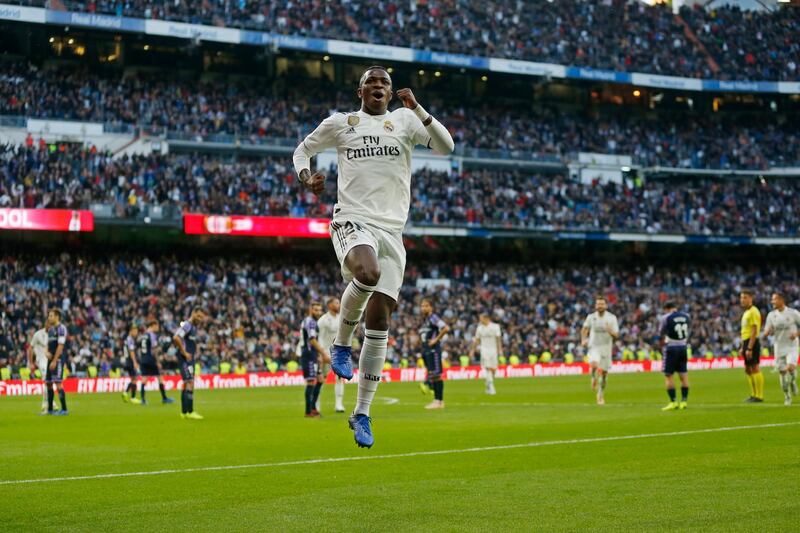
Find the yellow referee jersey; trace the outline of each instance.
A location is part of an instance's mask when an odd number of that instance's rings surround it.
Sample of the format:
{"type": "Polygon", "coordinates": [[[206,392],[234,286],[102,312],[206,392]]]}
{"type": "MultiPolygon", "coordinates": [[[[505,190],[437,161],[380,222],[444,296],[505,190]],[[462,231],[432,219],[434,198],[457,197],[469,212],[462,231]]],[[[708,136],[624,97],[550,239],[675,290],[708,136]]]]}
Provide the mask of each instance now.
{"type": "Polygon", "coordinates": [[[742,340],[746,340],[750,339],[752,326],[756,326],[755,336],[758,337],[761,329],[761,315],[758,309],[755,305],[753,305],[744,312],[741,321],[741,336],[742,340]]]}

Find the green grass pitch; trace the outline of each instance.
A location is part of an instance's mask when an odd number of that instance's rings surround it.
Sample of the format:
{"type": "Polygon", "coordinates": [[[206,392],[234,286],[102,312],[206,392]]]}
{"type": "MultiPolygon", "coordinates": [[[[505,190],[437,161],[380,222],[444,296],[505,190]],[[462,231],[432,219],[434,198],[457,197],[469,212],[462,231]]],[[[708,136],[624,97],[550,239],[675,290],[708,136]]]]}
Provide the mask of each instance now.
{"type": "MultiPolygon", "coordinates": [[[[497,397],[483,395],[483,382],[447,382],[445,411],[424,411],[426,400],[415,384],[382,384],[373,410],[376,445],[370,450],[357,449],[343,415],[333,413],[333,386],[323,388],[323,419],[303,419],[302,388],[197,391],[195,404],[205,421],[181,421],[178,404],[160,405],[157,393],[148,393],[151,406],[125,405],[118,394],[71,395],[69,417],[38,417],[39,398],[4,398],[0,400],[2,456],[0,531],[504,531],[671,530],[724,531],[797,531],[800,518],[800,405],[784,407],[776,376],[765,370],[767,404],[742,404],[748,388],[742,371],[708,371],[691,373],[690,409],[682,412],[660,412],[667,399],[660,374],[611,375],[604,407],[594,405],[588,377],[497,380],[497,397]],[[140,475],[19,483],[13,481],[125,473],[145,473],[140,475]],[[243,468],[209,468],[256,464],[243,468]]],[[[356,388],[345,390],[351,408],[356,388]]]]}

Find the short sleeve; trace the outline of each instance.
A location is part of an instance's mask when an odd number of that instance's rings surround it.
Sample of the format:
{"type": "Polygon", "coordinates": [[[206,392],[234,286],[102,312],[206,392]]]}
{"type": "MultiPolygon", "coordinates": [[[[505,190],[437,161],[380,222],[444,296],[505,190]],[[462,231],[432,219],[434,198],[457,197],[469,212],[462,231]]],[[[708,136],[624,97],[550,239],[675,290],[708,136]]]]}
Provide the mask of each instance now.
{"type": "Polygon", "coordinates": [[[58,327],[57,333],[58,337],[57,340],[58,344],[62,345],[66,343],[67,333],[66,327],[62,325],[58,327]]]}
{"type": "Polygon", "coordinates": [[[583,328],[585,328],[590,329],[591,325],[591,315],[588,315],[585,320],[583,324],[583,328]]]}
{"type": "Polygon", "coordinates": [[[318,334],[318,327],[316,321],[309,320],[306,324],[305,329],[309,339],[317,338],[318,334]]]}
{"type": "Polygon", "coordinates": [[[190,322],[186,321],[180,324],[180,326],[176,332],[175,335],[181,338],[184,338],[186,334],[190,332],[192,328],[192,326],[190,322]]]}

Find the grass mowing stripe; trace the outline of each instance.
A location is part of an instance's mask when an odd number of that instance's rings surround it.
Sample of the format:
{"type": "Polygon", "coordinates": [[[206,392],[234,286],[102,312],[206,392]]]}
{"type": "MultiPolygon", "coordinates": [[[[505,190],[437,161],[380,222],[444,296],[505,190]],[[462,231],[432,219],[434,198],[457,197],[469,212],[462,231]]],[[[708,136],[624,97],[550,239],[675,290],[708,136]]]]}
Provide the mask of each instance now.
{"type": "Polygon", "coordinates": [[[270,463],[216,466],[136,472],[100,474],[94,475],[18,480],[1,480],[0,485],[11,485],[118,478],[153,476],[169,474],[281,467],[368,460],[391,459],[426,456],[444,455],[551,446],[642,439],[650,438],[679,436],[754,429],[765,429],[800,425],[800,421],[792,422],[722,427],[668,432],[558,440],[458,449],[422,451],[396,454],[354,456],[346,457],[313,459],[270,463]]]}

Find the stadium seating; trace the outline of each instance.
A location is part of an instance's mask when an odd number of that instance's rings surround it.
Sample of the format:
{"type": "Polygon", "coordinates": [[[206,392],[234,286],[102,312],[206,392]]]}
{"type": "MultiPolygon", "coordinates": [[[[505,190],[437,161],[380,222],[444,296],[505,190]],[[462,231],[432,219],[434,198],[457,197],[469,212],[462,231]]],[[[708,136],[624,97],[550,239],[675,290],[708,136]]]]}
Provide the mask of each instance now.
{"type": "MultiPolygon", "coordinates": [[[[9,63],[0,79],[0,115],[105,122],[115,127],[136,125],[143,131],[184,139],[234,142],[233,135],[246,142],[294,145],[334,109],[350,111],[355,104],[352,99],[324,84],[301,95],[289,91],[271,95],[268,89],[223,82],[212,83],[170,82],[156,74],[109,77],[77,70],[44,70],[26,63],[9,63]]],[[[724,169],[754,169],[800,166],[800,134],[791,121],[769,116],[713,119],[696,116],[686,117],[665,113],[649,119],[629,113],[595,116],[496,103],[489,107],[452,106],[434,97],[429,107],[452,132],[459,154],[475,149],[489,149],[508,157],[514,150],[559,161],[576,152],[594,152],[632,156],[635,163],[647,166],[724,169]]]]}
{"type": "MultiPolygon", "coordinates": [[[[642,3],[623,0],[580,0],[536,1],[499,0],[492,2],[490,10],[484,3],[473,0],[454,2],[411,2],[365,3],[342,0],[323,2],[304,0],[287,3],[274,0],[201,2],[158,2],[147,0],[123,2],[111,0],[85,1],[61,0],[57,4],[70,10],[221,26],[249,28],[281,34],[350,40],[484,56],[511,58],[597,68],[705,78],[797,80],[800,74],[797,63],[800,29],[800,22],[788,9],[753,14],[740,12],[737,7],[714,7],[713,11],[685,8],[676,16],[666,4],[650,7],[642,3]]],[[[45,0],[22,0],[21,4],[43,6],[45,0]]]]}
{"type": "MultiPolygon", "coordinates": [[[[571,177],[518,170],[466,170],[459,174],[421,169],[413,175],[410,218],[413,224],[560,230],[663,232],[719,235],[797,236],[800,225],[800,183],[790,178],[761,181],[748,178],[726,179],[673,178],[635,183],[584,183],[571,177]]],[[[74,144],[40,148],[36,143],[30,147],[0,147],[0,207],[55,208],[86,208],[96,203],[114,204],[117,217],[137,217],[148,207],[159,206],[209,214],[248,214],[268,216],[330,217],[335,197],[333,178],[321,199],[303,189],[296,180],[288,158],[268,157],[230,161],[218,156],[178,154],[114,158],[74,144]]]]}
{"type": "MultiPolygon", "coordinates": [[[[85,256],[64,253],[48,256],[6,254],[0,261],[0,294],[6,303],[6,337],[22,349],[34,329],[41,326],[42,310],[52,305],[64,310],[71,340],[68,348],[74,373],[97,367],[104,376],[118,367],[123,339],[132,321],[142,321],[151,316],[160,320],[165,348],[178,322],[197,304],[209,305],[214,319],[201,335],[203,367],[218,370],[221,361],[263,371],[271,361],[285,367],[294,357],[294,341],[308,301],[340,293],[341,282],[335,261],[320,263],[259,260],[150,258],[135,255],[85,256]]],[[[741,286],[755,287],[759,296],[757,304],[764,309],[767,290],[789,289],[797,281],[797,266],[745,271],[734,266],[642,267],[616,265],[598,266],[562,264],[555,268],[543,264],[413,263],[408,266],[387,359],[399,367],[404,359],[416,360],[419,349],[419,301],[423,294],[433,298],[439,314],[452,328],[443,345],[447,357],[455,364],[467,353],[479,312],[486,310],[503,326],[505,353],[528,361],[528,355],[550,353],[554,361],[563,361],[567,354],[580,354],[579,331],[598,291],[608,294],[610,309],[620,318],[622,335],[618,343],[618,357],[624,350],[648,354],[657,347],[657,315],[665,299],[677,297],[688,304],[695,321],[692,335],[694,352],[727,356],[737,343],[740,312],[736,291],[741,286]],[[418,279],[449,279],[450,287],[422,291],[415,286],[418,279]]],[[[11,366],[24,365],[24,350],[10,349],[11,366]]],[[[174,367],[174,348],[167,348],[166,367],[174,367]]]]}

